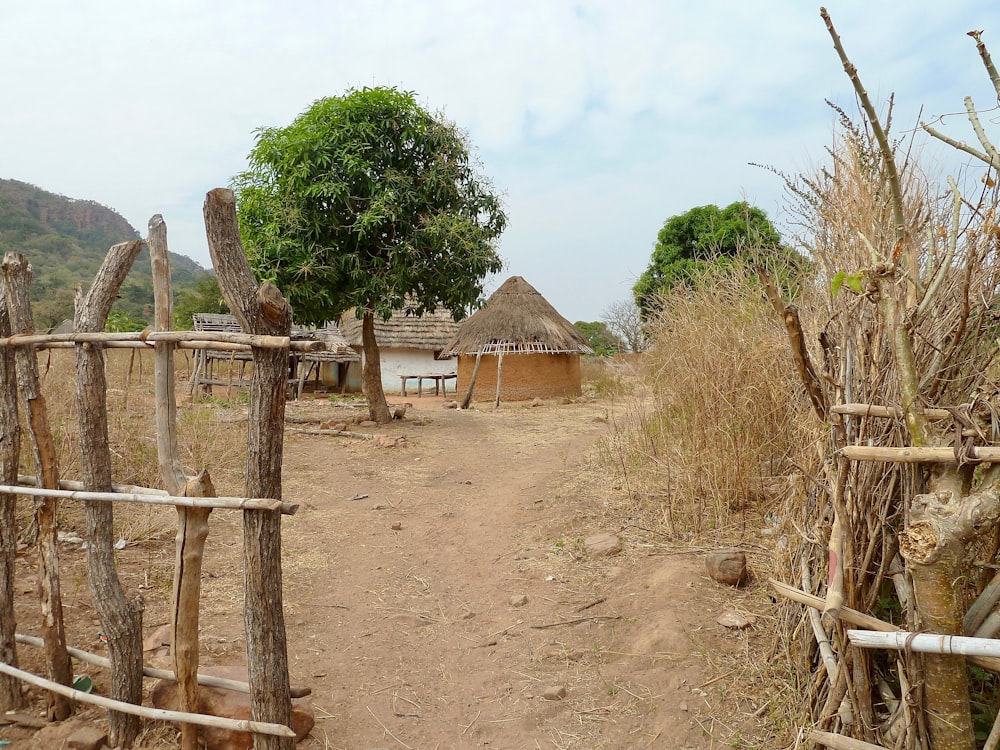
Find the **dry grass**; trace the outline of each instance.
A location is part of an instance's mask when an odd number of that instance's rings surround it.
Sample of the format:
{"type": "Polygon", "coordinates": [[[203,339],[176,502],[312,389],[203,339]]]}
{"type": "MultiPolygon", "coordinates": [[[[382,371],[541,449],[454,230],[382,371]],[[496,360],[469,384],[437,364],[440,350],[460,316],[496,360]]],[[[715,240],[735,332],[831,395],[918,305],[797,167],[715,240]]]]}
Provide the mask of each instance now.
{"type": "MultiPolygon", "coordinates": [[[[113,480],[118,483],[156,488],[161,486],[157,465],[153,360],[151,354],[109,349],[106,353],[107,409],[113,480]]],[[[192,403],[186,399],[186,369],[182,359],[178,366],[178,441],[185,470],[192,474],[203,468],[209,469],[219,494],[241,494],[247,425],[226,417],[217,402],[192,403]]],[[[39,370],[51,428],[57,449],[59,474],[62,479],[80,479],[80,452],[74,381],[74,354],[68,350],[49,350],[39,353],[39,370]]],[[[117,536],[131,542],[169,539],[176,529],[176,514],[173,508],[122,503],[115,508],[117,536]]],[[[61,528],[83,532],[83,505],[64,500],[60,506],[61,528]]],[[[22,473],[34,474],[30,444],[22,440],[22,473]]],[[[21,502],[19,522],[27,529],[30,513],[30,502],[21,502]]]]}
{"type": "Polygon", "coordinates": [[[674,540],[735,541],[759,526],[766,515],[776,510],[776,501],[788,488],[788,478],[813,436],[803,424],[808,416],[797,382],[791,381],[786,339],[746,265],[736,264],[706,278],[698,292],[680,290],[665,301],[663,312],[650,330],[653,344],[639,375],[640,383],[634,395],[617,399],[613,419],[616,434],[605,445],[605,460],[614,468],[637,509],[674,540]]]}

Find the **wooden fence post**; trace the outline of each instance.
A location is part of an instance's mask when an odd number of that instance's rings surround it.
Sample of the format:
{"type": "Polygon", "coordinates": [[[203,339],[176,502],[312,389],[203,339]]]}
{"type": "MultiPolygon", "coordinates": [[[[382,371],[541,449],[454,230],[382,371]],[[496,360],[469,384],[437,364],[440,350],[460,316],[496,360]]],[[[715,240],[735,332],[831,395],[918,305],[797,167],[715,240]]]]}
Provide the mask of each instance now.
{"type": "MultiPolygon", "coordinates": [[[[88,581],[94,603],[107,638],[111,663],[111,694],[114,699],[129,703],[142,704],[142,603],[139,597],[133,603],[127,600],[116,571],[114,545],[112,503],[90,500],[85,502],[88,547],[87,552],[88,581]]],[[[89,491],[112,491],[111,458],[108,434],[106,386],[103,347],[98,343],[79,343],[76,347],[76,394],[80,434],[82,481],[89,491]]],[[[111,247],[86,296],[78,298],[75,319],[75,332],[102,332],[116,295],[143,244],[139,239],[111,247]]],[[[109,738],[111,746],[131,747],[141,727],[138,717],[113,710],[109,715],[109,738]]]]}
{"type": "MultiPolygon", "coordinates": [[[[0,494],[0,661],[18,667],[17,654],[15,641],[16,627],[14,604],[14,582],[17,539],[16,528],[16,495],[0,494]]],[[[20,425],[18,416],[17,389],[14,360],[15,354],[11,348],[3,347],[0,351],[0,480],[9,485],[17,483],[20,454],[20,425]]],[[[0,712],[22,707],[25,703],[20,681],[4,673],[0,678],[0,712]]],[[[0,337],[11,336],[10,318],[7,310],[5,282],[0,277],[0,337]]]]}
{"type": "MultiPolygon", "coordinates": [[[[281,516],[275,511],[244,511],[244,605],[252,720],[291,725],[291,707],[286,636],[283,614],[281,566],[281,516]]],[[[258,285],[249,266],[239,234],[234,195],[229,189],[214,189],[206,195],[204,214],[209,250],[225,301],[246,333],[290,336],[292,309],[273,284],[258,285]]],[[[252,348],[254,364],[249,397],[246,495],[280,499],[285,406],[289,350],[252,348]]],[[[255,750],[293,750],[294,739],[254,735],[255,750]]]]}
{"type": "MultiPolygon", "coordinates": [[[[53,681],[66,685],[72,682],[72,670],[66,642],[61,599],[57,545],[57,501],[50,497],[39,497],[35,502],[35,516],[38,528],[39,584],[43,634],[48,674],[53,681]]],[[[18,389],[28,431],[31,438],[36,471],[41,487],[49,489],[59,488],[55,449],[44,399],[40,391],[37,358],[31,347],[18,347],[15,352],[18,389]]],[[[12,333],[32,333],[34,328],[28,293],[31,277],[31,268],[23,254],[7,252],[2,262],[7,292],[6,299],[12,333]]],[[[48,714],[51,719],[62,720],[70,715],[72,706],[64,696],[48,693],[48,714]]]]}

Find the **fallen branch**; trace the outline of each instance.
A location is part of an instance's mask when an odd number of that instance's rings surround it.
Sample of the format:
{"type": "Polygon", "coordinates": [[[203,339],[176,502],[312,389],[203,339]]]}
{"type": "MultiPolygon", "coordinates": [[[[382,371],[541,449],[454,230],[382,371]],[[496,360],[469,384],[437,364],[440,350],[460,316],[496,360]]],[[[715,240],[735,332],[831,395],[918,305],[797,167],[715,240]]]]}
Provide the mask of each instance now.
{"type": "Polygon", "coordinates": [[[333,435],[359,438],[368,440],[372,440],[375,436],[371,434],[353,432],[344,430],[289,428],[285,431],[296,433],[318,435],[333,435]]]}
{"type": "Polygon", "coordinates": [[[534,629],[544,629],[568,625],[573,625],[588,621],[605,620],[617,620],[621,619],[621,615],[612,615],[608,616],[595,615],[557,622],[539,625],[531,625],[530,627],[534,629]]]}
{"type": "Polygon", "coordinates": [[[837,750],[887,750],[883,746],[877,745],[863,741],[831,733],[815,730],[807,730],[806,735],[807,739],[818,744],[837,750]]]}

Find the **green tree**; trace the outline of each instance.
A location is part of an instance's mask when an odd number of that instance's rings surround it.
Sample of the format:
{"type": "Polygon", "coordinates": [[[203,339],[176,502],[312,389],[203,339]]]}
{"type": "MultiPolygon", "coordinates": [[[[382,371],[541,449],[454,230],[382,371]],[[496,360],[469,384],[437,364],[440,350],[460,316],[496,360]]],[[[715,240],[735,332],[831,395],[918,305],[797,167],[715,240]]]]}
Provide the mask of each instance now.
{"type": "Polygon", "coordinates": [[[344,96],[320,99],[287,127],[259,129],[247,170],[234,179],[241,232],[250,263],[260,279],[273,281],[291,302],[297,323],[322,324],[353,308],[361,320],[365,355],[363,382],[372,418],[381,423],[390,420],[383,390],[374,320],[410,305],[418,316],[442,305],[457,317],[482,297],[484,277],[503,268],[494,244],[506,225],[506,216],[488,181],[478,173],[466,136],[453,124],[419,106],[413,93],[378,87],[349,91],[344,96]]]}
{"type": "Polygon", "coordinates": [[[223,300],[216,276],[212,273],[204,273],[195,283],[193,288],[186,288],[179,291],[176,295],[173,311],[175,330],[189,330],[193,328],[193,314],[198,313],[228,313],[229,309],[223,300]]]}
{"type": "Polygon", "coordinates": [[[655,309],[657,298],[678,283],[691,284],[709,263],[716,262],[721,258],[734,256],[750,248],[780,248],[780,236],[764,211],[745,202],[735,202],[722,209],[715,205],[695,207],[683,214],[668,218],[658,234],[649,265],[632,288],[636,301],[645,319],[655,309]]]}
{"type": "Polygon", "coordinates": [[[585,337],[597,356],[610,357],[624,350],[625,345],[615,334],[610,331],[606,323],[599,321],[590,322],[578,321],[573,324],[585,337]]]}

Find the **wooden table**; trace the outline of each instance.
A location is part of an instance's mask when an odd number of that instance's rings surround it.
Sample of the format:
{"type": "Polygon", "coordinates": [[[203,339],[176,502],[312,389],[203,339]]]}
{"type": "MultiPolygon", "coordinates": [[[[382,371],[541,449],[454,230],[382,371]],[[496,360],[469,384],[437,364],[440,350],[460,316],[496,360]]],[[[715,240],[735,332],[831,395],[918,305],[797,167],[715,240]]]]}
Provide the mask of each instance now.
{"type": "Polygon", "coordinates": [[[406,385],[408,380],[416,379],[418,383],[417,392],[418,397],[422,396],[422,381],[426,379],[434,382],[434,395],[444,394],[446,389],[446,383],[449,379],[453,379],[457,380],[457,373],[453,372],[452,373],[436,374],[400,375],[401,383],[401,395],[405,397],[407,395],[406,385]]]}

